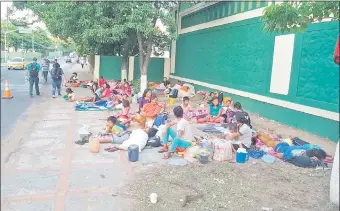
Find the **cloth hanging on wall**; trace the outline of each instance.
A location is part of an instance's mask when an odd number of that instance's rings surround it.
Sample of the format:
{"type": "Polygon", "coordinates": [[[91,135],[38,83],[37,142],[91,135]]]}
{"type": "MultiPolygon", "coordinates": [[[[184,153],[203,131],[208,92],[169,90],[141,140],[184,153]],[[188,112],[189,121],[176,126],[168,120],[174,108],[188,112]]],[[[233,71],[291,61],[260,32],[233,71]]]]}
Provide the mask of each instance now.
{"type": "Polygon", "coordinates": [[[339,65],[340,63],[340,51],[339,47],[340,43],[340,36],[339,36],[335,47],[334,56],[334,62],[339,65]]]}

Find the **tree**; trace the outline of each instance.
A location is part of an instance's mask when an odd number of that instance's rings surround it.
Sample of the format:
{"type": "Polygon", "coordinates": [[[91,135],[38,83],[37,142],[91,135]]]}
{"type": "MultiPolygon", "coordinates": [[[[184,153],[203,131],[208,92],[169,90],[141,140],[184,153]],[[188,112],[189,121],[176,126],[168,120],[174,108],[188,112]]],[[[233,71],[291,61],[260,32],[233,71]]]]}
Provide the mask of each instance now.
{"type": "Polygon", "coordinates": [[[18,9],[29,9],[43,21],[52,34],[64,40],[70,38],[76,43],[78,53],[83,54],[87,54],[114,55],[123,57],[122,69],[126,69],[126,64],[128,56],[134,56],[139,55],[139,59],[141,75],[145,79],[142,88],[146,87],[146,74],[152,51],[159,54],[170,45],[170,40],[176,37],[175,19],[171,14],[171,10],[175,9],[177,4],[170,2],[107,2],[103,1],[95,2],[81,2],[77,1],[69,2],[40,2],[28,1],[26,2],[14,2],[13,5],[18,9]],[[166,32],[159,31],[155,25],[157,21],[162,22],[167,28],[166,32]]]}
{"type": "Polygon", "coordinates": [[[308,24],[316,22],[321,22],[324,18],[329,18],[333,20],[339,20],[339,11],[340,7],[338,1],[326,1],[322,2],[318,1],[299,1],[297,2],[286,2],[279,4],[273,4],[269,6],[264,10],[264,14],[261,19],[265,22],[264,29],[271,32],[277,32],[281,33],[290,32],[302,32],[306,29],[308,24]]]}

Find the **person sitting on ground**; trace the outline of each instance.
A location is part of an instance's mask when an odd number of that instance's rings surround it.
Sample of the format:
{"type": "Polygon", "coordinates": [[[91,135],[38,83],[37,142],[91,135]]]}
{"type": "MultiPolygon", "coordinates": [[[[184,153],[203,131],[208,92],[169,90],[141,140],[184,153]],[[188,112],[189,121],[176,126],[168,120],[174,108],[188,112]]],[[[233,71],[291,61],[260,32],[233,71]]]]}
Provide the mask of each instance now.
{"type": "Polygon", "coordinates": [[[86,102],[96,102],[101,100],[101,89],[98,85],[98,84],[94,82],[90,88],[93,94],[93,96],[91,97],[86,97],[79,100],[77,101],[86,102]]]}
{"type": "Polygon", "coordinates": [[[124,141],[128,139],[128,134],[124,134],[124,129],[117,124],[117,118],[113,116],[111,116],[107,118],[106,129],[105,134],[101,134],[98,138],[99,143],[113,143],[120,144],[124,142],[124,141]]]}
{"type": "Polygon", "coordinates": [[[231,123],[234,116],[235,115],[233,109],[231,108],[231,104],[232,100],[230,99],[226,100],[223,104],[222,111],[222,116],[224,119],[224,123],[231,123]]]}
{"type": "Polygon", "coordinates": [[[221,123],[223,122],[222,111],[222,107],[218,102],[218,98],[216,97],[215,96],[212,100],[212,104],[209,104],[208,111],[208,115],[204,117],[198,117],[197,119],[197,123],[203,123],[207,122],[214,123],[221,123]]]}
{"type": "Polygon", "coordinates": [[[117,117],[122,124],[126,126],[129,126],[129,124],[131,120],[129,113],[130,111],[130,104],[128,100],[123,100],[122,103],[123,107],[119,113],[118,112],[117,117]]]}
{"type": "Polygon", "coordinates": [[[102,87],[101,100],[108,100],[111,95],[112,95],[112,90],[111,92],[110,86],[106,81],[102,87]]]}
{"type": "Polygon", "coordinates": [[[176,119],[172,122],[166,125],[166,129],[164,133],[163,132],[164,140],[163,138],[164,148],[158,152],[164,152],[164,158],[167,159],[171,157],[172,153],[174,153],[177,147],[180,148],[184,149],[189,148],[192,144],[192,142],[194,139],[191,126],[188,121],[183,118],[183,110],[181,106],[176,106],[173,110],[174,115],[176,119]],[[172,139],[172,142],[169,148],[169,150],[167,146],[169,141],[169,137],[173,138],[172,139]],[[171,127],[175,125],[177,124],[177,132],[174,131],[171,127]]]}
{"type": "Polygon", "coordinates": [[[183,111],[183,115],[186,120],[189,120],[190,118],[190,113],[192,110],[192,108],[189,101],[189,97],[185,96],[187,97],[183,97],[183,102],[181,106],[182,106],[183,111]]]}
{"type": "Polygon", "coordinates": [[[151,89],[145,89],[141,98],[139,98],[139,111],[137,112],[141,112],[141,111],[145,104],[149,103],[151,98],[152,93],[151,89]]]}
{"type": "Polygon", "coordinates": [[[311,167],[324,166],[323,160],[327,157],[327,155],[325,151],[321,149],[317,148],[309,149],[309,146],[305,145],[301,146],[289,146],[289,144],[284,142],[283,142],[276,144],[275,151],[278,152],[277,157],[278,157],[293,164],[294,165],[301,167],[311,167]]]}
{"type": "Polygon", "coordinates": [[[158,99],[156,95],[152,95],[151,100],[150,102],[144,105],[140,113],[141,114],[136,114],[133,119],[134,120],[139,123],[141,124],[142,128],[151,127],[153,122],[156,118],[161,112],[161,108],[158,103],[158,99]],[[149,123],[147,126],[146,123],[149,123]]]}
{"type": "Polygon", "coordinates": [[[73,72],[72,75],[69,80],[68,83],[79,83],[79,78],[78,80],[77,73],[75,72],[73,72]]]}
{"type": "Polygon", "coordinates": [[[237,102],[234,105],[234,113],[236,116],[236,113],[242,113],[246,120],[246,124],[252,129],[252,127],[250,117],[248,113],[244,111],[243,111],[241,103],[237,102]]]}
{"type": "MultiPolygon", "coordinates": [[[[122,89],[123,93],[121,94],[127,94],[125,95],[131,96],[132,92],[132,90],[128,82],[124,82],[123,87],[122,85],[122,89]]],[[[126,80],[125,78],[124,80],[126,80]]]]}
{"type": "Polygon", "coordinates": [[[170,88],[167,88],[164,92],[164,94],[170,94],[172,90],[176,89],[179,90],[180,90],[180,89],[182,86],[182,82],[178,80],[176,84],[175,85],[171,87],[170,83],[168,86],[170,88]]]}
{"type": "Polygon", "coordinates": [[[74,91],[70,88],[67,88],[66,91],[67,96],[66,94],[66,100],[70,102],[76,101],[75,100],[75,95],[74,91]]]}
{"type": "Polygon", "coordinates": [[[236,117],[238,130],[234,131],[236,130],[234,129],[231,134],[227,134],[226,137],[227,140],[231,140],[231,141],[235,140],[233,144],[233,147],[236,152],[239,147],[247,149],[251,146],[252,142],[252,131],[250,127],[246,124],[247,120],[246,119],[242,113],[239,113],[235,115],[236,117]]]}
{"type": "Polygon", "coordinates": [[[106,82],[106,81],[103,76],[100,76],[99,81],[98,79],[98,83],[99,87],[102,87],[106,82]]]}

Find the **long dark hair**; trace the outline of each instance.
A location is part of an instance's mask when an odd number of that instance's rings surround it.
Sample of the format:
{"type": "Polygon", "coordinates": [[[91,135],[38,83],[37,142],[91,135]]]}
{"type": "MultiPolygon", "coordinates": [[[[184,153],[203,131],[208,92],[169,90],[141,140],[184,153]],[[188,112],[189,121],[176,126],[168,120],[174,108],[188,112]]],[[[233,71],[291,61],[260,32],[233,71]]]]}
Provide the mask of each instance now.
{"type": "Polygon", "coordinates": [[[145,98],[147,93],[150,91],[151,93],[152,90],[148,88],[144,90],[142,97],[145,98]]]}

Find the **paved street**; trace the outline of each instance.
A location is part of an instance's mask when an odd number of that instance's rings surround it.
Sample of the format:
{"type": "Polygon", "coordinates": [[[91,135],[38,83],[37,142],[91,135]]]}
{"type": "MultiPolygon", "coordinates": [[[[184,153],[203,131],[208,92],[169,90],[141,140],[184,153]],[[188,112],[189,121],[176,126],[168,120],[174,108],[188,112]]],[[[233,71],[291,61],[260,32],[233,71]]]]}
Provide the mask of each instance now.
{"type": "MultiPolygon", "coordinates": [[[[1,100],[1,139],[4,139],[8,134],[10,130],[15,124],[18,119],[23,119],[25,118],[24,114],[26,110],[31,104],[33,102],[37,100],[36,98],[29,98],[29,85],[27,81],[25,84],[25,74],[24,70],[9,70],[5,67],[1,67],[1,96],[3,95],[3,91],[5,86],[5,80],[8,80],[11,93],[15,98],[8,100],[1,100]]],[[[42,95],[49,94],[51,84],[50,80],[46,85],[43,81],[40,81],[40,87],[42,95]]],[[[61,61],[61,65],[66,71],[72,65],[66,64],[61,61]]]]}

